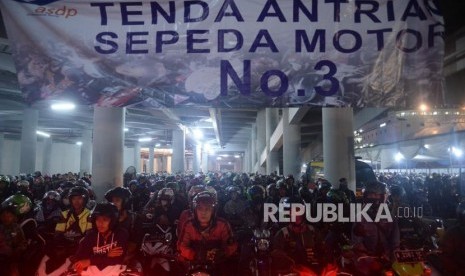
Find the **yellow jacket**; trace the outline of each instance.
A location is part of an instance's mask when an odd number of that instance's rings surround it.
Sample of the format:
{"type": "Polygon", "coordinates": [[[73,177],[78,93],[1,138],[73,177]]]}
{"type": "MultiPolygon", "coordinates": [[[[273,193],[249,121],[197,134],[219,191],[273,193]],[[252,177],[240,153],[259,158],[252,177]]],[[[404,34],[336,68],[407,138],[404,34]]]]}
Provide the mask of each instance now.
{"type": "MultiPolygon", "coordinates": [[[[71,215],[70,210],[66,210],[62,212],[62,217],[61,221],[56,224],[55,232],[66,232],[71,225],[75,222],[75,217],[71,215]]],[[[79,227],[83,235],[87,230],[93,229],[92,228],[92,224],[89,217],[90,213],[89,209],[85,208],[77,217],[79,221],[79,227]]]]}

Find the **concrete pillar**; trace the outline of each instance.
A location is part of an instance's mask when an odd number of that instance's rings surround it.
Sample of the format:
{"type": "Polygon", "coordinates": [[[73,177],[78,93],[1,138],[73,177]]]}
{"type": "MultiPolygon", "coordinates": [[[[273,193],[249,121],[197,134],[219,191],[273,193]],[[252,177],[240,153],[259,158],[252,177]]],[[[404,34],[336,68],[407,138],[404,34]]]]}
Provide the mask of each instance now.
{"type": "Polygon", "coordinates": [[[200,144],[196,144],[198,145],[194,145],[193,150],[193,170],[194,174],[198,173],[201,169],[200,166],[201,164],[202,148],[200,144]]]}
{"type": "Polygon", "coordinates": [[[149,164],[148,173],[154,173],[154,146],[153,144],[149,144],[148,149],[149,160],[149,164]]]}
{"type": "Polygon", "coordinates": [[[300,149],[301,139],[300,126],[297,124],[289,124],[289,116],[290,108],[284,108],[283,111],[283,174],[285,175],[292,174],[296,180],[300,177],[301,163],[300,149]]]}
{"type": "Polygon", "coordinates": [[[243,158],[243,170],[244,172],[248,172],[249,171],[248,168],[248,145],[244,153],[243,158]]]}
{"type": "Polygon", "coordinates": [[[175,173],[179,172],[184,173],[185,171],[185,131],[180,129],[178,130],[173,130],[172,133],[172,143],[173,151],[171,163],[171,169],[172,173],[175,173]]]}
{"type": "Polygon", "coordinates": [[[124,138],[125,112],[125,108],[101,107],[94,107],[94,127],[93,140],[92,163],[92,182],[93,188],[97,196],[98,201],[102,201],[104,195],[107,190],[117,186],[123,186],[124,138]]]}
{"type": "Polygon", "coordinates": [[[168,162],[167,157],[168,156],[165,155],[161,156],[161,158],[162,167],[161,171],[164,172],[168,171],[168,162]]]}
{"type": "Polygon", "coordinates": [[[252,127],[251,147],[251,171],[255,173],[257,168],[256,169],[257,157],[257,128],[256,124],[253,124],[252,127]]]}
{"type": "Polygon", "coordinates": [[[135,142],[134,149],[134,167],[136,168],[136,172],[139,173],[141,172],[141,146],[139,142],[135,142]]]}
{"type": "Polygon", "coordinates": [[[37,109],[27,108],[23,110],[23,116],[21,138],[20,168],[20,173],[33,173],[35,170],[36,157],[37,143],[37,137],[36,130],[37,132],[38,119],[39,113],[37,109]]]}
{"type": "Polygon", "coordinates": [[[208,153],[203,146],[202,154],[201,169],[203,173],[207,173],[208,171],[208,153]]]}
{"type": "Polygon", "coordinates": [[[343,177],[347,178],[350,189],[355,191],[355,171],[354,148],[353,123],[353,113],[352,108],[348,107],[344,108],[323,108],[322,112],[323,132],[323,151],[325,178],[327,178],[333,186],[337,188],[339,185],[339,179],[343,177]]]}
{"type": "Polygon", "coordinates": [[[81,176],[84,172],[88,173],[91,173],[92,165],[92,129],[85,129],[84,131],[83,129],[82,140],[81,151],[80,166],[80,170],[81,176]]]}
{"type": "Polygon", "coordinates": [[[42,159],[43,157],[43,162],[42,171],[41,171],[43,175],[46,174],[50,175],[52,174],[51,169],[52,148],[52,142],[53,142],[51,137],[44,139],[44,147],[43,154],[42,159]]]}
{"type": "Polygon", "coordinates": [[[266,132],[266,110],[264,109],[260,109],[257,114],[256,122],[257,132],[257,138],[256,136],[257,144],[257,161],[259,161],[258,168],[257,166],[258,172],[262,174],[266,173],[266,167],[262,167],[260,163],[261,156],[263,152],[266,148],[266,139],[267,141],[266,132]]]}
{"type": "Polygon", "coordinates": [[[271,151],[270,144],[270,139],[276,128],[279,122],[279,109],[275,108],[266,108],[266,132],[265,130],[266,142],[267,155],[266,166],[266,174],[268,175],[275,171],[279,171],[279,152],[275,151],[271,151]]]}

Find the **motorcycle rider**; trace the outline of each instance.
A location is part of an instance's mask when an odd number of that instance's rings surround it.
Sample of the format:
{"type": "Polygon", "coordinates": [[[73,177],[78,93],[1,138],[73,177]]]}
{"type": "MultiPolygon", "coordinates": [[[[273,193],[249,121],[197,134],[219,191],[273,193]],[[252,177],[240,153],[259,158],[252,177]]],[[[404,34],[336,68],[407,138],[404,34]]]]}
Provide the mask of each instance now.
{"type": "Polygon", "coordinates": [[[241,191],[239,187],[235,186],[229,186],[225,189],[230,199],[225,203],[224,210],[225,218],[230,222],[233,227],[239,227],[242,225],[242,221],[241,216],[247,207],[247,202],[240,197],[240,193],[241,191]]]}
{"type": "MultiPolygon", "coordinates": [[[[275,234],[273,242],[274,251],[271,255],[284,255],[291,258],[296,264],[311,267],[314,269],[321,270],[323,261],[316,256],[315,252],[321,252],[323,247],[321,243],[322,239],[311,225],[307,224],[304,215],[295,216],[295,221],[291,221],[288,225],[282,228],[275,234]]],[[[299,203],[301,204],[305,203],[299,198],[295,197],[291,198],[287,197],[282,199],[280,203],[293,204],[299,203]]]]}
{"type": "Polygon", "coordinates": [[[125,263],[133,262],[135,258],[138,246],[140,242],[142,235],[141,223],[137,218],[137,214],[128,210],[127,209],[130,203],[131,193],[128,188],[119,187],[115,187],[107,191],[104,196],[107,201],[113,204],[117,207],[119,214],[118,219],[118,223],[119,227],[124,228],[129,233],[128,246],[128,251],[126,255],[125,263]]]}
{"type": "Polygon", "coordinates": [[[21,275],[33,275],[42,257],[45,244],[44,239],[39,234],[37,230],[37,223],[33,217],[33,204],[28,197],[20,193],[16,193],[8,198],[2,203],[2,207],[6,207],[10,206],[16,209],[16,214],[19,224],[28,244],[27,248],[20,257],[22,262],[27,261],[29,265],[25,266],[20,266],[19,269],[21,275]]]}
{"type": "Polygon", "coordinates": [[[119,212],[116,206],[111,203],[98,203],[95,207],[90,217],[93,225],[93,230],[89,231],[81,242],[75,256],[76,260],[73,266],[79,274],[80,273],[91,266],[96,266],[100,271],[109,266],[121,265],[122,264],[127,247],[128,233],[125,228],[118,227],[119,212]]]}
{"type": "Polygon", "coordinates": [[[60,205],[61,199],[60,194],[56,191],[51,190],[45,193],[40,203],[37,207],[35,211],[35,219],[38,224],[38,230],[42,237],[43,237],[48,241],[52,241],[54,234],[56,225],[61,218],[61,212],[60,205]]]}
{"type": "Polygon", "coordinates": [[[183,211],[182,212],[179,218],[176,231],[178,238],[181,233],[182,229],[182,228],[187,221],[193,217],[193,209],[192,205],[194,197],[199,193],[205,191],[206,187],[203,185],[194,185],[190,187],[188,194],[188,200],[189,208],[183,211]]]}
{"type": "Polygon", "coordinates": [[[17,208],[13,206],[2,206],[0,210],[0,262],[3,264],[0,268],[1,275],[19,275],[19,269],[20,257],[27,248],[27,241],[23,232],[19,224],[18,223],[17,208]]]}
{"type": "Polygon", "coordinates": [[[354,264],[359,270],[360,275],[372,275],[380,272],[384,263],[389,263],[394,261],[394,250],[399,249],[400,239],[400,235],[397,220],[393,216],[393,221],[381,220],[378,222],[374,221],[377,213],[380,206],[386,202],[388,191],[385,183],[377,181],[373,181],[367,183],[363,193],[363,200],[365,204],[372,204],[367,213],[372,218],[373,222],[363,219],[363,221],[354,223],[352,230],[352,240],[355,259],[354,264]],[[371,258],[366,258],[367,255],[371,258]]]}
{"type": "Polygon", "coordinates": [[[51,256],[51,267],[57,267],[63,263],[67,257],[73,256],[79,244],[79,242],[92,227],[92,224],[89,217],[91,211],[85,207],[89,199],[89,195],[87,189],[83,187],[74,187],[70,189],[68,197],[70,202],[70,209],[63,211],[60,221],[56,225],[55,230],[54,245],[55,247],[54,256],[51,256]]]}
{"type": "Polygon", "coordinates": [[[230,275],[234,270],[225,259],[234,255],[237,250],[237,243],[233,240],[233,236],[231,228],[228,222],[221,218],[216,216],[216,209],[217,203],[215,198],[211,193],[204,191],[196,195],[193,200],[192,206],[194,215],[192,219],[188,220],[184,225],[178,240],[177,246],[181,257],[181,261],[185,266],[190,261],[201,263],[207,262],[216,263],[219,261],[225,261],[224,265],[215,267],[222,271],[217,275],[230,275]]]}

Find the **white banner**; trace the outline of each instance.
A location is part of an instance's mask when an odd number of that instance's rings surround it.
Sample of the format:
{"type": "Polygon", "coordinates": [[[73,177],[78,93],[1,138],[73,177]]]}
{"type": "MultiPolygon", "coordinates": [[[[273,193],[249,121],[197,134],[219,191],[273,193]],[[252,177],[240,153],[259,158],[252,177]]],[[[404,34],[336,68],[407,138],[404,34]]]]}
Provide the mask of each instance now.
{"type": "Polygon", "coordinates": [[[1,0],[0,6],[13,47],[20,85],[27,102],[31,103],[45,99],[72,99],[81,104],[105,106],[124,106],[171,107],[195,105],[217,107],[329,106],[378,107],[411,107],[423,102],[438,106],[444,102],[442,69],[444,49],[443,19],[435,2],[431,0],[249,0],[160,1],[18,0],[1,0]]]}

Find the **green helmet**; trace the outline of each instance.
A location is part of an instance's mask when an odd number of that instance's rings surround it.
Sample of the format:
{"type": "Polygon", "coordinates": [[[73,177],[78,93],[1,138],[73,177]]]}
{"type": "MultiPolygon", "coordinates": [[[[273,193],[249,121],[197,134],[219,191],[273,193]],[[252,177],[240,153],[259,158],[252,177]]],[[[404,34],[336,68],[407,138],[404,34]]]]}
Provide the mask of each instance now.
{"type": "Polygon", "coordinates": [[[16,194],[9,197],[5,200],[4,200],[2,204],[2,208],[10,207],[14,207],[17,215],[22,215],[28,213],[32,208],[32,203],[30,199],[26,196],[22,194],[16,194]]]}

